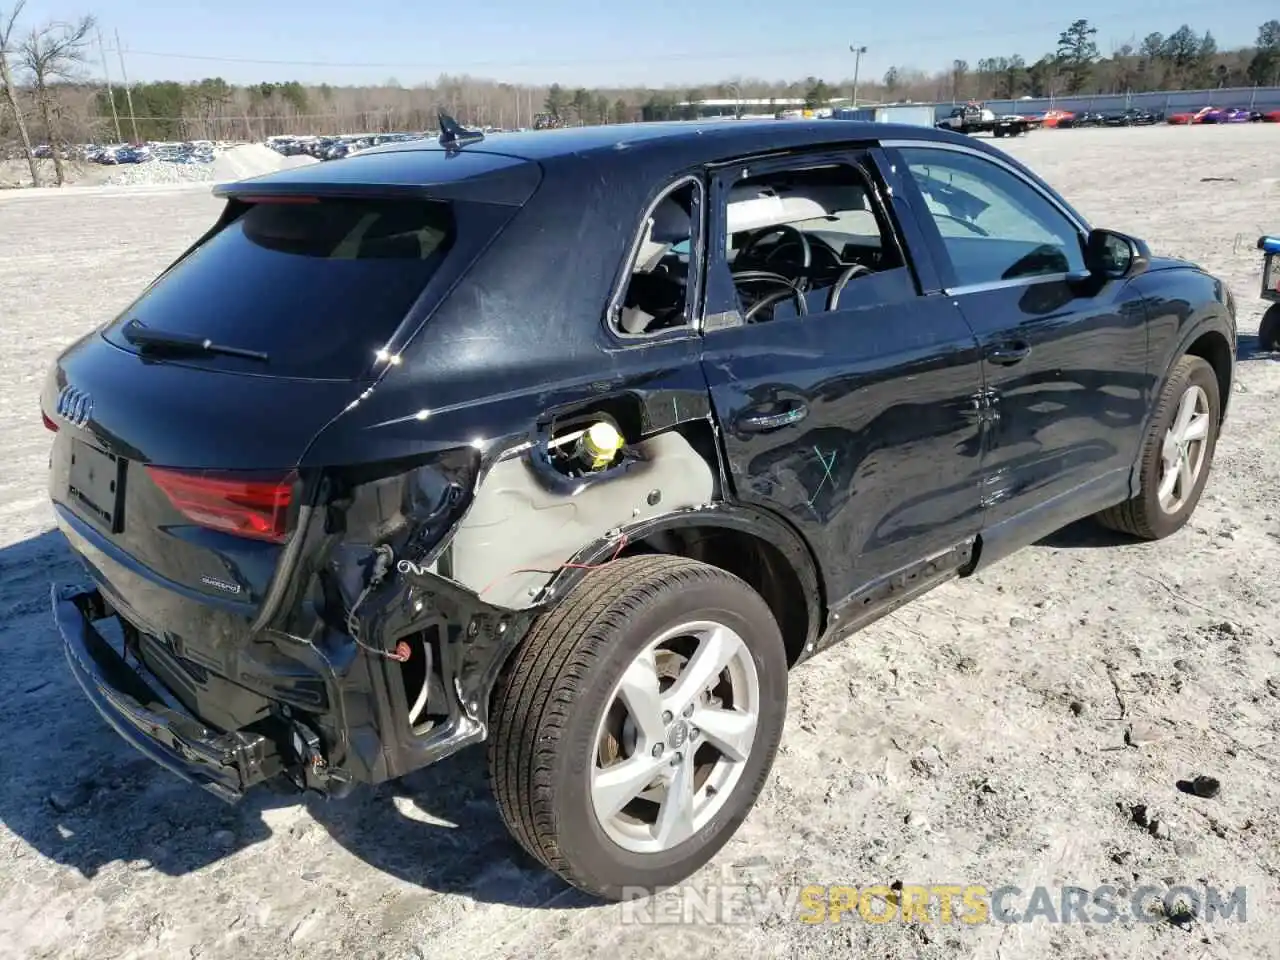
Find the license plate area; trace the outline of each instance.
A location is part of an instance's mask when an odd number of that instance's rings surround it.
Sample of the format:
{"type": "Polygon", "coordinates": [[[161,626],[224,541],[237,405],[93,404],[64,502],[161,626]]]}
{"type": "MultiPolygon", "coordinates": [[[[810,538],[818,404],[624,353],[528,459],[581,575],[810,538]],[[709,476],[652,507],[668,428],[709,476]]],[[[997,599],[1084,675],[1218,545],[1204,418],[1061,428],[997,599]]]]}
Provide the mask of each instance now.
{"type": "Polygon", "coordinates": [[[123,530],[124,485],[126,461],[77,439],[72,439],[69,470],[69,499],[81,515],[109,533],[116,534],[123,530]]]}

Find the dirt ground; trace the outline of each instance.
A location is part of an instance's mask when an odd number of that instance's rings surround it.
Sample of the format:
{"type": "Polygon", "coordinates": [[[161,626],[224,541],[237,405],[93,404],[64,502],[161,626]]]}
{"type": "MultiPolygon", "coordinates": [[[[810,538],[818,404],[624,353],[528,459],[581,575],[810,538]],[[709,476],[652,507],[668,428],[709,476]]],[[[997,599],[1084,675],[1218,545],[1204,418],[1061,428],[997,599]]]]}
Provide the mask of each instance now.
{"type": "Polygon", "coordinates": [[[1019,958],[1122,957],[1142,960],[1280,957],[1280,646],[1280,499],[1280,357],[1257,353],[1259,233],[1280,228],[1280,126],[1045,132],[1001,145],[1031,163],[1096,223],[1144,235],[1156,251],[1188,257],[1229,281],[1239,301],[1242,334],[1236,391],[1207,494],[1188,529],[1157,545],[1124,544],[1082,523],[975,578],[947,585],[795,672],[784,746],[764,795],[738,836],[687,889],[659,897],[667,910],[742,882],[765,899],[808,884],[971,884],[1093,888],[1101,884],[1247,888],[1247,921],[1053,924],[804,924],[784,901],[734,913],[735,923],[644,926],[634,908],[593,905],[532,865],[504,833],[485,783],[482,754],[475,749],[402,782],[328,804],[264,795],[230,807],[152,766],[105,727],[69,677],[48,613],[48,581],[74,578],[77,570],[52,526],[44,490],[48,441],[36,407],[38,387],[58,349],[120,308],[215,216],[207,189],[0,196],[0,291],[5,339],[0,364],[0,646],[0,956],[95,958],[563,957],[814,956],[1019,958]],[[1222,792],[1208,800],[1182,793],[1175,784],[1199,773],[1219,778],[1222,792]]]}

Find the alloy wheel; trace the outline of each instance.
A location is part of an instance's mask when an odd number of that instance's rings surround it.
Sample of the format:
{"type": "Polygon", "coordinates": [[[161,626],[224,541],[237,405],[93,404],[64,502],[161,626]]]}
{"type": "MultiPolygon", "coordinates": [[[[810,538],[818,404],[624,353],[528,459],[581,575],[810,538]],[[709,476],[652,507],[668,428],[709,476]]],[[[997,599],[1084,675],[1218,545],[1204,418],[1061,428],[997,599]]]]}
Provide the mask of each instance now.
{"type": "Polygon", "coordinates": [[[1177,513],[1192,495],[1204,465],[1210,426],[1210,408],[1208,396],[1199,385],[1190,384],[1180,399],[1175,417],[1164,438],[1158,498],[1161,509],[1168,514],[1177,513]]]}
{"type": "Polygon", "coordinates": [[[755,739],[760,707],[760,680],[751,653],[741,636],[724,624],[697,620],[664,631],[634,658],[615,687],[595,733],[595,754],[588,786],[595,815],[608,838],[630,852],[650,854],[667,851],[694,837],[721,810],[740,780],[755,739]]]}

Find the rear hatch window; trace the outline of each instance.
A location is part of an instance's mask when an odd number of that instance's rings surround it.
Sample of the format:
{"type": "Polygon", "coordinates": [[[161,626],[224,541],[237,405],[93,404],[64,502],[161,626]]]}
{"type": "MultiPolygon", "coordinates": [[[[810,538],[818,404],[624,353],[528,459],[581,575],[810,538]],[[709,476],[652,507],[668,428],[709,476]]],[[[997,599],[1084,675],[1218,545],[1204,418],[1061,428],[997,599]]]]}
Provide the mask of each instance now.
{"type": "Polygon", "coordinates": [[[155,332],[208,340],[214,345],[266,356],[265,361],[236,355],[186,353],[171,360],[190,366],[284,377],[355,380],[364,374],[449,255],[457,235],[453,204],[435,200],[363,198],[285,198],[269,201],[230,201],[245,211],[217,232],[147,290],[106,330],[106,338],[123,349],[140,352],[122,330],[132,320],[155,332]]]}

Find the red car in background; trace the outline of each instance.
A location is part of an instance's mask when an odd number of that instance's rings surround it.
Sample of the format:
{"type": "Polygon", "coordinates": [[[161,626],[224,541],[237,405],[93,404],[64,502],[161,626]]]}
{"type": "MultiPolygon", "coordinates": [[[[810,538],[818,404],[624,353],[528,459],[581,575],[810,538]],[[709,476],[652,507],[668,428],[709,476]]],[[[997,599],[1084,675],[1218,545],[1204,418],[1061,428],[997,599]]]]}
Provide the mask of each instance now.
{"type": "Polygon", "coordinates": [[[1167,119],[1168,124],[1183,125],[1222,124],[1264,121],[1273,122],[1280,122],[1280,110],[1264,113],[1247,108],[1234,107],[1230,108],[1222,108],[1207,106],[1194,113],[1184,112],[1170,114],[1167,119]]]}

